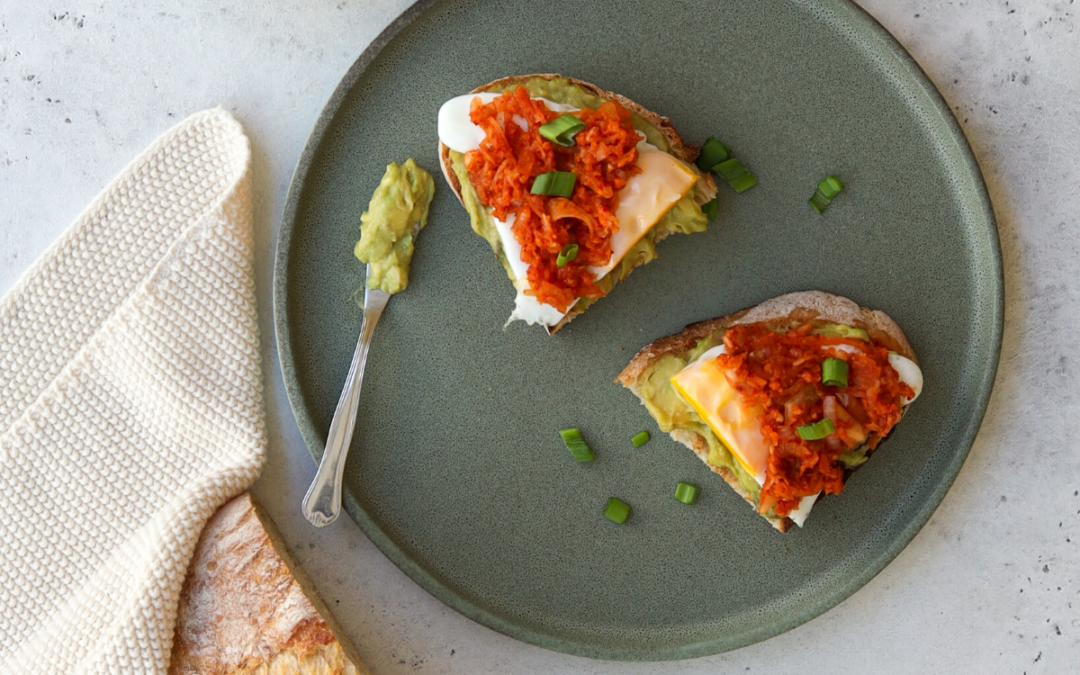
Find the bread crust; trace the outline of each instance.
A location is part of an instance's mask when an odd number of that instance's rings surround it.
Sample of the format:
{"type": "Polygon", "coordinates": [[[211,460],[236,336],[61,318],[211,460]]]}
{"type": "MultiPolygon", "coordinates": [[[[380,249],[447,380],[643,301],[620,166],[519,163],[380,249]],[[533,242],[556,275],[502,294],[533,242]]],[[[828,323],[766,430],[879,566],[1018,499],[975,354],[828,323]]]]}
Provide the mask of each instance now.
{"type": "MultiPolygon", "coordinates": [[[[658,359],[669,354],[684,354],[692,350],[700,340],[719,331],[724,331],[736,325],[762,324],[774,330],[784,331],[809,322],[840,323],[866,330],[873,341],[918,363],[917,359],[905,335],[896,323],[883,312],[862,307],[848,298],[819,291],[804,291],[782,295],[725,316],[706,320],[689,325],[681,332],[659,338],[641,349],[618,376],[616,382],[623,385],[643,400],[640,388],[641,378],[658,359]]],[[[742,497],[756,507],[751,495],[740,486],[734,473],[726,468],[713,466],[707,462],[708,442],[701,435],[687,430],[675,429],[670,434],[673,439],[687,446],[742,497]]],[[[764,517],[778,530],[785,533],[795,524],[790,518],[764,517]]],[[[855,468],[845,474],[846,479],[855,468]]]]}
{"type": "MultiPolygon", "coordinates": [[[[695,201],[699,206],[715,198],[717,191],[715,182],[710,174],[700,172],[694,163],[700,152],[700,146],[686,143],[668,118],[653,112],[620,94],[602,89],[595,85],[575,78],[566,77],[568,81],[594,95],[607,100],[616,100],[624,107],[638,114],[659,130],[670,144],[674,154],[688,164],[698,176],[698,183],[695,187],[695,201]]],[[[468,93],[475,94],[497,88],[507,88],[534,78],[550,80],[564,77],[558,74],[547,73],[504,77],[476,88],[468,93]]],[[[439,142],[440,167],[444,177],[458,199],[464,205],[460,180],[451,168],[450,148],[439,142]]],[[[546,328],[549,334],[553,334],[586,310],[572,308],[557,324],[546,328]]],[[[669,233],[655,239],[657,243],[666,237],[669,233]]]]}
{"type": "Polygon", "coordinates": [[[296,675],[363,675],[369,673],[310,583],[288,553],[274,524],[249,493],[242,494],[221,507],[203,529],[181,593],[168,675],[261,675],[265,673],[296,675]]]}

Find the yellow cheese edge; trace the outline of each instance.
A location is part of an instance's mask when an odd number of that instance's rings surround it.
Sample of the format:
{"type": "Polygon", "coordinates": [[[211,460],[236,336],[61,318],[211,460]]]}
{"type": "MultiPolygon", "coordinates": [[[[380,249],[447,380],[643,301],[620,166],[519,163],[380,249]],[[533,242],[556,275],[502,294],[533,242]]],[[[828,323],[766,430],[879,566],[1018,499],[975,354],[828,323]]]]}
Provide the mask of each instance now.
{"type": "MultiPolygon", "coordinates": [[[[712,430],[717,437],[727,448],[736,461],[752,475],[756,475],[757,471],[746,462],[738,451],[734,449],[726,434],[713,423],[712,414],[703,407],[684,387],[677,379],[688,369],[684,369],[670,378],[673,387],[676,391],[697,413],[701,418],[712,430]]],[[[700,365],[697,370],[700,371],[700,365]]]]}
{"type": "Polygon", "coordinates": [[[620,242],[621,255],[615,260],[616,252],[613,240],[612,262],[603,269],[614,268],[621,260],[641,239],[649,231],[692,189],[698,180],[698,176],[680,160],[663,151],[647,151],[639,154],[638,164],[642,169],[642,173],[633,176],[621,192],[645,179],[655,181],[657,176],[664,178],[658,183],[666,191],[644,209],[633,210],[626,205],[635,201],[621,198],[615,213],[620,225],[619,230],[612,235],[613,239],[630,234],[633,238],[625,243],[620,242]],[[638,220],[645,221],[647,225],[628,228],[627,225],[638,220]]]}

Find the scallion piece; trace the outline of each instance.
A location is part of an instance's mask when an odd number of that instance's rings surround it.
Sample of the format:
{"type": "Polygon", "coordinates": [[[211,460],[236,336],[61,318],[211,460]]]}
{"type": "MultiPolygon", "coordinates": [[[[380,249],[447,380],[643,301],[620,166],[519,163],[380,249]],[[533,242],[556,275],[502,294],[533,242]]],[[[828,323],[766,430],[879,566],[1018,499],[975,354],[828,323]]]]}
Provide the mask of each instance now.
{"type": "Polygon", "coordinates": [[[825,438],[835,431],[835,427],[832,421],[828,418],[824,418],[816,423],[804,425],[797,427],[797,434],[804,440],[819,440],[825,438]]]}
{"type": "Polygon", "coordinates": [[[574,260],[577,256],[579,249],[578,244],[569,244],[563,248],[558,255],[556,263],[558,267],[565,267],[569,262],[574,260]]]}
{"type": "Polygon", "coordinates": [[[843,189],[843,184],[835,176],[831,175],[820,181],[814,195],[810,198],[809,203],[819,214],[823,214],[826,209],[830,204],[832,199],[843,189]]]}
{"type": "Polygon", "coordinates": [[[572,196],[574,187],[576,183],[576,174],[572,172],[553,171],[538,175],[534,180],[530,190],[531,194],[538,195],[547,195],[564,197],[568,198],[572,196]]]}
{"type": "Polygon", "coordinates": [[[539,175],[535,178],[530,190],[530,193],[536,195],[545,195],[549,194],[550,189],[554,181],[555,173],[557,172],[547,172],[539,175]]]}
{"type": "Polygon", "coordinates": [[[675,492],[675,498],[682,503],[690,505],[696,501],[700,488],[696,485],[690,484],[683,482],[679,482],[675,492]]]}
{"type": "Polygon", "coordinates": [[[735,158],[731,158],[712,167],[712,170],[722,178],[735,190],[740,193],[757,184],[757,178],[751,173],[735,158]]]}
{"type": "Polygon", "coordinates": [[[651,439],[651,434],[647,431],[643,431],[633,436],[631,440],[634,446],[635,447],[639,447],[645,444],[651,439]]]}
{"type": "Polygon", "coordinates": [[[847,387],[848,383],[848,379],[849,367],[847,362],[842,359],[834,358],[826,358],[822,364],[822,383],[827,386],[847,387]]]}
{"type": "Polygon", "coordinates": [[[566,446],[577,461],[582,462],[593,461],[595,458],[591,450],[584,440],[578,428],[570,428],[559,431],[566,446]]]}
{"type": "Polygon", "coordinates": [[[728,159],[730,155],[730,150],[720,141],[714,137],[710,137],[703,145],[697,161],[698,167],[703,171],[708,171],[718,164],[728,159]]]}
{"type": "Polygon", "coordinates": [[[556,144],[561,146],[568,147],[574,144],[573,137],[586,127],[585,123],[581,120],[573,115],[569,114],[564,114],[559,117],[545,124],[539,128],[539,133],[544,137],[556,144]]]}
{"type": "Polygon", "coordinates": [[[818,190],[825,196],[831,199],[837,195],[843,188],[842,183],[835,176],[831,175],[821,181],[818,186],[818,190]]]}
{"type": "Polygon", "coordinates": [[[632,509],[629,505],[612,496],[608,501],[603,513],[609,519],[616,523],[620,524],[624,523],[630,514],[632,509]]]}
{"type": "Polygon", "coordinates": [[[556,173],[550,195],[568,198],[572,196],[576,182],[576,174],[572,172],[554,172],[556,173]]]}
{"type": "Polygon", "coordinates": [[[715,197],[714,199],[701,206],[702,212],[711,220],[716,217],[718,210],[718,201],[715,197]]]}

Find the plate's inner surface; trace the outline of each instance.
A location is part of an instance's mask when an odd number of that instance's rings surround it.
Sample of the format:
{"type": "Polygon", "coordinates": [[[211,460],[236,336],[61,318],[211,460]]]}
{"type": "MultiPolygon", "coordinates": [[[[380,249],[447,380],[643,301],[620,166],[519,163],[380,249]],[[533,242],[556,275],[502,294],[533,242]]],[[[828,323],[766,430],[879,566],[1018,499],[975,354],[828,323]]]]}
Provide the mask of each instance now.
{"type": "Polygon", "coordinates": [[[545,11],[523,2],[442,2],[419,17],[388,45],[347,94],[314,153],[298,196],[279,311],[285,311],[290,343],[282,347],[299,423],[309,441],[325,437],[358,332],[362,313],[349,298],[363,283],[363,267],[352,257],[360,216],[387,163],[413,157],[438,179],[429,225],[419,237],[409,288],[391,301],[376,331],[346,476],[353,516],[391,558],[436,595],[471,616],[520,638],[576,653],[627,658],[674,657],[719,651],[775,634],[829,608],[867,580],[915,534],[955,475],[981,417],[996,358],[1000,289],[995,233],[980,179],[955,125],[920,74],[870,20],[846,4],[781,1],[668,3],[579,3],[545,11]],[[520,323],[503,328],[515,295],[507,277],[438,173],[436,115],[441,102],[498,77],[554,71],[596,83],[669,117],[690,143],[718,135],[760,180],[741,196],[721,185],[719,214],[707,233],[669,238],[659,246],[660,259],[634,272],[629,280],[554,337],[520,323]],[[904,329],[922,363],[926,390],[896,431],[841,495],[818,503],[803,530],[779,535],[684,447],[663,436],[635,397],[612,381],[639,347],[694,321],[725,314],[790,290],[823,289],[888,312],[904,329]],[[818,180],[833,172],[847,185],[823,218],[806,204],[818,180]],[[558,429],[580,426],[598,460],[578,465],[560,442],[558,429]],[[611,495],[633,505],[633,516],[621,527],[600,514],[611,495]],[[686,507],[672,497],[679,480],[703,487],[697,504],[686,507]],[[635,450],[629,438],[647,428],[654,440],[635,450]]]}

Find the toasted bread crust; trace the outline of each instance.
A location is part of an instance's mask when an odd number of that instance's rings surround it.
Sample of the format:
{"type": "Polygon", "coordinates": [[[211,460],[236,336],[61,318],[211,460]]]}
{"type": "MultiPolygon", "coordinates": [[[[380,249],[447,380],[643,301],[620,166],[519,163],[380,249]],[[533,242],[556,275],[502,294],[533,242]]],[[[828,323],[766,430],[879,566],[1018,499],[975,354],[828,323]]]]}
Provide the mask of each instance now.
{"type": "MultiPolygon", "coordinates": [[[[644,118],[664,135],[676,156],[689,164],[698,175],[700,186],[695,189],[695,202],[700,206],[716,197],[717,190],[715,182],[710,174],[700,172],[694,163],[700,152],[700,146],[686,143],[671,123],[670,119],[653,112],[619,94],[602,89],[593,84],[573,78],[565,78],[571,83],[600,98],[618,101],[622,106],[644,118]]],[[[536,78],[551,80],[563,77],[562,75],[549,73],[514,76],[502,78],[476,88],[469,93],[479,93],[496,88],[506,88],[536,78]]],[[[450,149],[440,142],[439,149],[441,170],[448,184],[462,204],[462,187],[459,179],[452,169],[450,159],[450,149]]],[[[555,325],[547,328],[548,334],[553,334],[586,310],[582,309],[572,309],[555,325]]],[[[656,238],[657,243],[668,235],[656,238]]]]}
{"type": "MultiPolygon", "coordinates": [[[[841,323],[866,330],[874,341],[918,363],[910,344],[897,324],[883,312],[864,308],[847,298],[819,291],[807,291],[786,294],[725,316],[690,324],[683,331],[657,339],[640,350],[615,380],[641,398],[641,378],[658,359],[669,354],[684,354],[692,350],[700,340],[718,331],[745,324],[763,324],[774,330],[786,330],[808,322],[841,323]]],[[[714,467],[707,462],[708,444],[703,436],[687,430],[675,429],[670,434],[673,439],[687,446],[715,472],[720,474],[729,485],[746,500],[755,506],[750,494],[741,488],[734,473],[727,469],[714,467]]],[[[790,519],[764,516],[779,531],[786,532],[795,524],[790,519]]]]}
{"type": "MultiPolygon", "coordinates": [[[[689,447],[706,465],[713,472],[719,474],[727,484],[756,510],[757,506],[751,494],[743,489],[736,476],[731,470],[725,467],[715,467],[707,461],[709,449],[706,439],[700,435],[689,430],[675,429],[669,434],[673,439],[689,447]]],[[[775,528],[781,532],[788,532],[795,524],[790,518],[762,515],[775,528]]]]}
{"type": "Polygon", "coordinates": [[[259,675],[263,674],[314,675],[363,675],[369,672],[305,575],[292,560],[273,522],[249,493],[242,494],[220,508],[204,528],[182,588],[168,675],[259,675]]]}

